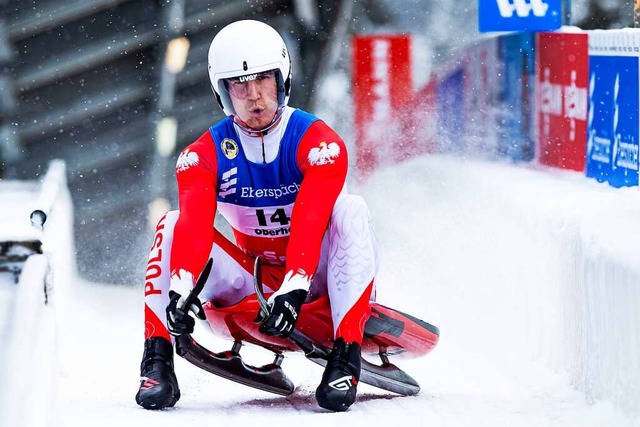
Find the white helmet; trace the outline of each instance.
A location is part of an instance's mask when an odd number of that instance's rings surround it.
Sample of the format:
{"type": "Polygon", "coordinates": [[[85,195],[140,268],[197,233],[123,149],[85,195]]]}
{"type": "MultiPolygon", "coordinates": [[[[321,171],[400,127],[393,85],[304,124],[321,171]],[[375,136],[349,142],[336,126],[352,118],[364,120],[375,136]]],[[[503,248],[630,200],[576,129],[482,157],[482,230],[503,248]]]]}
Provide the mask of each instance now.
{"type": "Polygon", "coordinates": [[[214,38],[210,46],[208,54],[208,71],[212,88],[218,102],[227,116],[236,114],[225,86],[224,79],[239,77],[272,70],[276,71],[279,110],[286,106],[289,98],[291,83],[291,63],[287,48],[282,38],[275,29],[264,23],[253,20],[241,20],[225,26],[214,38]]]}

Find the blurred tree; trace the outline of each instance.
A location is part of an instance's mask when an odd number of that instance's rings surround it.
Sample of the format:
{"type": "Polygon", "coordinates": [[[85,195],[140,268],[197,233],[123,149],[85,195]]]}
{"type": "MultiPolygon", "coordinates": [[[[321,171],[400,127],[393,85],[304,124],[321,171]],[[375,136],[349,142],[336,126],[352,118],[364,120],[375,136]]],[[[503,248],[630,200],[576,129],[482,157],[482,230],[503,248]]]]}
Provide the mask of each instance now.
{"type": "Polygon", "coordinates": [[[586,30],[597,29],[611,29],[628,27],[632,27],[634,22],[634,4],[634,0],[589,0],[586,5],[587,10],[586,15],[574,25],[586,30]]]}

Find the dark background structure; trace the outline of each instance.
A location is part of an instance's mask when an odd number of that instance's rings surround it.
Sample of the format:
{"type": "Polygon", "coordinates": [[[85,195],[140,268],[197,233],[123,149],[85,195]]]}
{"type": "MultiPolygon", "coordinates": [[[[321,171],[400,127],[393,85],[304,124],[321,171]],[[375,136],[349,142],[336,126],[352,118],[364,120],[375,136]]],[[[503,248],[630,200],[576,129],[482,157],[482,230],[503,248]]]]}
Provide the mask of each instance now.
{"type": "MultiPolygon", "coordinates": [[[[356,32],[373,28],[402,31],[410,26],[432,40],[436,35],[428,23],[430,12],[448,0],[375,1],[299,0],[0,0],[0,179],[33,179],[43,175],[51,158],[66,159],[69,184],[75,207],[75,229],[78,267],[81,275],[91,281],[132,284],[142,281],[146,252],[152,233],[148,223],[149,207],[160,200],[176,208],[174,165],[178,152],[223,116],[212,95],[207,74],[207,52],[210,41],[220,28],[233,21],[246,18],[267,21],[283,34],[294,58],[294,84],[291,104],[302,109],[313,105],[316,87],[329,45],[349,42],[343,28],[356,32]],[[184,70],[168,72],[165,62],[169,41],[182,37],[188,40],[189,48],[184,70]],[[175,147],[168,152],[158,149],[158,124],[167,118],[177,123],[175,147]]],[[[608,28],[600,20],[619,19],[618,10],[604,9],[594,0],[592,10],[583,20],[593,28],[608,28]]],[[[452,41],[459,38],[459,11],[452,11],[451,34],[438,34],[450,46],[452,41]]]]}
{"type": "Polygon", "coordinates": [[[207,51],[212,38],[219,29],[232,21],[245,18],[266,21],[291,37],[300,64],[294,82],[292,103],[303,108],[310,103],[318,63],[340,9],[340,1],[314,1],[312,13],[306,16],[296,9],[302,2],[283,0],[254,1],[238,0],[101,0],[36,1],[11,0],[0,2],[0,114],[0,142],[1,177],[32,179],[43,174],[50,159],[61,158],[67,161],[69,185],[74,199],[76,240],[80,273],[89,280],[118,283],[141,281],[141,269],[150,236],[147,220],[149,204],[161,197],[175,206],[175,182],[173,170],[177,153],[223,116],[212,95],[207,74],[207,51]],[[164,64],[167,46],[171,39],[185,35],[190,45],[185,69],[175,74],[168,73],[164,64]],[[159,155],[156,145],[157,124],[164,117],[174,117],[178,124],[176,147],[169,155],[159,155]]]}

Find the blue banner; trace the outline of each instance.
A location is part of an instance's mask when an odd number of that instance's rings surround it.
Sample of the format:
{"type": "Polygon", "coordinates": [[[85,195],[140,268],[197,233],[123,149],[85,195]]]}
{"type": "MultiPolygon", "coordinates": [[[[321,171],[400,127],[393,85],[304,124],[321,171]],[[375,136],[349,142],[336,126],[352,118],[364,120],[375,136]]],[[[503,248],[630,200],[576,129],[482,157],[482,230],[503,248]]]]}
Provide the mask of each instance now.
{"type": "Polygon", "coordinates": [[[634,186],[638,185],[639,119],[639,78],[638,57],[612,56],[598,56],[592,55],[589,59],[590,63],[589,94],[589,116],[587,134],[587,162],[586,173],[588,177],[594,178],[601,182],[608,181],[613,187],[634,186]]]}
{"type": "Polygon", "coordinates": [[[498,156],[510,158],[515,161],[529,161],[533,159],[535,151],[534,104],[535,59],[534,47],[535,43],[535,37],[533,33],[518,33],[499,37],[499,53],[501,61],[502,75],[498,100],[500,105],[496,119],[496,126],[498,130],[497,141],[498,156]]]}
{"type": "Polygon", "coordinates": [[[444,153],[459,153],[463,151],[465,147],[463,142],[464,128],[464,103],[463,99],[464,93],[464,70],[461,68],[457,68],[436,85],[436,91],[438,122],[443,132],[438,132],[438,151],[444,153]]]}
{"type": "Polygon", "coordinates": [[[555,30],[561,27],[562,23],[562,0],[479,0],[479,32],[504,31],[542,31],[555,30]]]}

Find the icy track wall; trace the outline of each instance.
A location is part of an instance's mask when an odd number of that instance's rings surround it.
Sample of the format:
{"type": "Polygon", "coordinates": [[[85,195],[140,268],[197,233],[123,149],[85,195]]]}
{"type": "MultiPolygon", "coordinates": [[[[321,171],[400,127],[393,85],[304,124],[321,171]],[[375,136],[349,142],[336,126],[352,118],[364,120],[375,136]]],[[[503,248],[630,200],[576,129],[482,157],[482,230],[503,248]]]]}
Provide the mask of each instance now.
{"type": "MultiPolygon", "coordinates": [[[[0,315],[8,317],[5,323],[8,327],[2,352],[4,357],[0,373],[0,412],[6,425],[46,426],[51,421],[55,398],[55,368],[57,359],[55,301],[57,292],[75,276],[75,259],[72,228],[73,216],[71,198],[67,187],[65,163],[61,161],[53,161],[39,186],[34,184],[31,200],[25,204],[17,200],[10,208],[17,214],[10,239],[15,241],[36,239],[42,242],[42,253],[29,256],[24,264],[18,283],[10,295],[11,299],[10,310],[0,315]],[[39,230],[31,226],[29,216],[35,208],[45,212],[48,217],[43,229],[39,230]]],[[[0,193],[6,188],[15,183],[5,182],[0,185],[0,193]]]]}
{"type": "MultiPolygon", "coordinates": [[[[547,200],[543,189],[523,189],[523,194],[539,194],[537,199],[500,194],[497,183],[486,195],[505,209],[517,224],[522,246],[512,250],[523,254],[521,264],[505,266],[505,278],[518,270],[523,278],[500,297],[501,303],[522,309],[517,313],[501,307],[491,308],[510,315],[502,321],[518,323],[513,336],[501,336],[520,356],[541,360],[557,371],[564,372],[591,401],[607,400],[630,412],[640,413],[640,225],[640,193],[638,189],[639,89],[640,30],[581,31],[572,27],[556,32],[508,34],[481,39],[435,71],[427,83],[410,97],[396,95],[403,92],[393,84],[410,82],[410,49],[405,36],[363,36],[354,42],[354,100],[359,173],[366,175],[380,166],[426,153],[440,153],[504,161],[550,173],[553,168],[570,170],[568,177],[590,179],[607,184],[586,186],[596,192],[595,199],[572,194],[563,200],[547,200]]],[[[491,181],[490,175],[480,179],[491,181]]]]}

